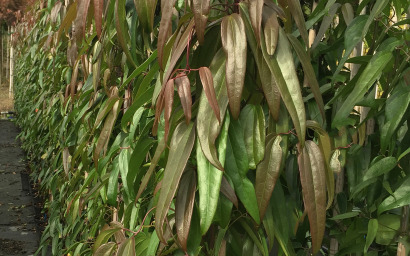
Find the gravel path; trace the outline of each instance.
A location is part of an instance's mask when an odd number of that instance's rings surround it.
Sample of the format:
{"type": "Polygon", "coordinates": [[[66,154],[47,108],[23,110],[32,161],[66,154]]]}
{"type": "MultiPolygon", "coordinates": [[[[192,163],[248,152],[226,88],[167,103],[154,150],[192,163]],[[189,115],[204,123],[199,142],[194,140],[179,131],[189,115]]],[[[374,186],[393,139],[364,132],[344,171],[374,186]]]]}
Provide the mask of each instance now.
{"type": "Polygon", "coordinates": [[[0,120],[0,256],[19,255],[25,255],[23,256],[33,255],[37,248],[40,236],[36,231],[36,227],[34,205],[33,197],[28,193],[28,180],[21,174],[25,172],[26,166],[23,161],[24,153],[15,139],[18,134],[18,131],[13,122],[0,120]]]}

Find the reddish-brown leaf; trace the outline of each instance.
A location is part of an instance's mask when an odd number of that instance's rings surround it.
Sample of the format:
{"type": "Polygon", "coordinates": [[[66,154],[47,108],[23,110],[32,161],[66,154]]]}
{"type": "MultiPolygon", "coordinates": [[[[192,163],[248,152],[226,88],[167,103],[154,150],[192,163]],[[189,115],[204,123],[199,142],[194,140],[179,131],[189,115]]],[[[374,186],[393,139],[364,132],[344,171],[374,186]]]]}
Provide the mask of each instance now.
{"type": "Polygon", "coordinates": [[[175,83],[177,87],[179,97],[180,97],[182,108],[183,106],[184,113],[186,120],[187,124],[189,123],[191,119],[192,99],[190,86],[190,82],[188,78],[184,73],[183,75],[179,76],[175,79],[175,83]]]}
{"type": "Polygon", "coordinates": [[[175,80],[171,79],[167,82],[164,92],[164,110],[165,128],[165,132],[164,137],[166,142],[168,137],[169,131],[169,120],[171,115],[173,102],[174,94],[174,81],[175,80]]]}
{"type": "Polygon", "coordinates": [[[273,55],[276,49],[277,43],[278,43],[279,29],[279,24],[277,18],[277,14],[273,12],[272,13],[266,21],[264,29],[265,41],[267,53],[270,55],[273,55]]]}
{"type": "Polygon", "coordinates": [[[299,144],[299,151],[298,162],[302,187],[304,205],[308,215],[312,240],[312,246],[313,254],[317,253],[321,247],[322,242],[325,229],[326,211],[326,185],[325,162],[319,147],[312,141],[306,141],[303,150],[299,144]]]}
{"type": "Polygon", "coordinates": [[[192,170],[187,170],[183,175],[181,179],[179,188],[177,193],[175,205],[175,221],[178,241],[184,251],[188,250],[187,249],[187,243],[193,211],[193,208],[195,200],[196,184],[196,172],[192,170]]]}
{"type": "Polygon", "coordinates": [[[226,178],[227,177],[223,176],[222,179],[220,190],[221,193],[229,200],[234,204],[237,209],[238,207],[238,199],[233,188],[226,178]]]}
{"type": "Polygon", "coordinates": [[[215,89],[214,87],[212,74],[209,68],[207,67],[200,67],[199,69],[199,73],[200,77],[204,90],[206,96],[208,100],[210,105],[213,110],[218,121],[221,123],[220,112],[220,111],[216,97],[215,93],[215,89]]]}
{"type": "Polygon", "coordinates": [[[260,35],[262,16],[262,11],[264,3],[264,0],[252,0],[250,1],[249,2],[249,13],[251,21],[252,26],[257,40],[258,44],[260,43],[260,35]]]}
{"type": "Polygon", "coordinates": [[[165,44],[168,39],[169,35],[169,29],[171,28],[172,20],[172,14],[174,5],[176,1],[177,0],[162,0],[161,3],[161,18],[159,30],[157,47],[158,53],[158,59],[160,67],[162,70],[164,68],[163,63],[163,49],[165,44]]]}
{"type": "Polygon", "coordinates": [[[76,39],[77,43],[81,43],[81,42],[85,35],[85,30],[87,18],[88,10],[89,10],[90,0],[81,0],[78,7],[77,14],[76,18],[74,22],[74,35],[76,39]]]}
{"type": "Polygon", "coordinates": [[[56,21],[59,13],[62,6],[62,5],[61,1],[57,1],[51,11],[50,18],[51,23],[53,23],[53,25],[56,21]]]}
{"type": "Polygon", "coordinates": [[[103,9],[104,4],[104,0],[93,0],[94,8],[94,15],[96,31],[99,38],[101,38],[102,23],[103,9]]]}
{"type": "Polygon", "coordinates": [[[246,59],[247,45],[244,22],[239,14],[234,13],[228,16],[226,16],[222,19],[221,28],[222,45],[226,56],[226,83],[229,101],[229,105],[233,118],[236,119],[239,117],[240,107],[246,69],[246,59]]]}
{"type": "Polygon", "coordinates": [[[202,44],[204,40],[204,36],[206,25],[208,19],[208,15],[210,8],[210,0],[193,0],[192,3],[192,10],[194,14],[195,24],[195,29],[197,33],[199,44],[202,44]]]}

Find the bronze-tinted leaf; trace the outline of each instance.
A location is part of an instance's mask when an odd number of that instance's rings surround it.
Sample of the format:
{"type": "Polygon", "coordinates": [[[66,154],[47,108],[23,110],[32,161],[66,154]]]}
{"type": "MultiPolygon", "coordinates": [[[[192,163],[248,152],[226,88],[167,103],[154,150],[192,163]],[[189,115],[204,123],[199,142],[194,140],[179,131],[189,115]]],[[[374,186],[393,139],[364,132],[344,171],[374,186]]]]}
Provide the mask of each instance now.
{"type": "Polygon", "coordinates": [[[269,55],[273,55],[275,52],[278,41],[279,26],[279,22],[278,22],[276,13],[272,13],[266,21],[264,28],[264,32],[266,48],[269,55]]]}
{"type": "Polygon", "coordinates": [[[196,175],[195,171],[191,170],[187,170],[183,175],[181,179],[179,188],[177,193],[175,205],[175,222],[177,234],[178,241],[184,251],[187,251],[187,246],[188,234],[189,234],[195,199],[196,183],[196,175]]]}
{"type": "Polygon", "coordinates": [[[165,88],[164,95],[164,111],[165,127],[165,131],[164,138],[166,142],[168,137],[169,131],[169,122],[172,110],[173,101],[174,95],[174,79],[170,79],[167,83],[165,88]]]}
{"type": "Polygon", "coordinates": [[[258,43],[260,42],[260,35],[262,16],[262,11],[264,3],[264,0],[253,0],[249,1],[249,13],[251,21],[252,26],[258,43]]]}
{"type": "Polygon", "coordinates": [[[93,256],[110,256],[114,254],[116,250],[117,244],[114,242],[109,242],[104,244],[103,244],[94,252],[93,256]]]}
{"type": "Polygon", "coordinates": [[[310,226],[310,231],[312,239],[312,246],[313,254],[317,253],[321,247],[325,229],[326,213],[326,186],[325,163],[321,152],[318,146],[312,141],[306,141],[303,149],[299,143],[298,147],[299,149],[298,162],[302,187],[304,205],[308,215],[310,226]]]}
{"type": "Polygon", "coordinates": [[[135,7],[138,14],[138,18],[144,30],[148,33],[148,32],[152,32],[153,28],[154,19],[155,11],[157,4],[157,0],[134,0],[135,7]]]}
{"type": "Polygon", "coordinates": [[[175,79],[175,83],[177,87],[178,94],[184,111],[185,119],[186,117],[186,122],[189,123],[191,119],[192,99],[190,86],[190,82],[188,78],[184,73],[183,75],[178,77],[175,79]]]}
{"type": "Polygon", "coordinates": [[[69,29],[72,23],[75,19],[77,14],[77,3],[76,1],[70,5],[69,6],[66,14],[59,28],[57,37],[56,44],[58,44],[62,34],[63,34],[64,31],[69,29]]]}
{"type": "MultiPolygon", "coordinates": [[[[216,139],[218,136],[222,127],[222,123],[218,121],[216,115],[213,114],[214,109],[210,105],[208,98],[203,91],[200,97],[197,118],[197,124],[198,136],[203,153],[211,164],[221,170],[223,170],[223,166],[218,159],[215,143],[216,139]]],[[[219,108],[219,114],[222,119],[224,118],[228,102],[227,93],[225,83],[225,59],[223,51],[221,49],[215,56],[210,66],[210,69],[213,75],[213,84],[217,101],[219,108]]]]}
{"type": "Polygon", "coordinates": [[[59,13],[62,6],[62,5],[61,1],[57,1],[53,7],[51,11],[50,18],[51,23],[53,23],[53,25],[56,21],[59,13]]]}
{"type": "Polygon", "coordinates": [[[186,125],[185,122],[181,122],[176,128],[173,134],[170,146],[169,154],[162,181],[162,185],[157,205],[155,217],[155,226],[158,237],[165,245],[167,240],[164,237],[164,227],[165,219],[168,215],[168,211],[178,186],[181,177],[191,153],[195,140],[195,131],[193,123],[186,125]]]}
{"type": "Polygon", "coordinates": [[[74,36],[77,42],[77,43],[81,43],[82,40],[85,36],[85,30],[87,18],[88,11],[90,3],[90,0],[81,0],[83,1],[79,1],[78,9],[76,18],[74,22],[74,36]]]}
{"type": "Polygon", "coordinates": [[[104,0],[93,0],[94,8],[94,15],[96,31],[99,38],[101,38],[102,24],[103,9],[104,5],[104,0]]]}
{"type": "Polygon", "coordinates": [[[212,109],[219,123],[221,123],[220,112],[217,100],[216,98],[215,91],[212,74],[209,68],[207,67],[200,67],[199,69],[199,73],[201,81],[205,94],[212,109]]]}
{"type": "Polygon", "coordinates": [[[238,207],[238,199],[233,188],[226,178],[225,176],[222,177],[221,188],[221,193],[234,204],[237,209],[238,207]]]}
{"type": "Polygon", "coordinates": [[[172,18],[173,8],[176,1],[177,0],[161,0],[161,18],[159,30],[157,47],[159,64],[161,69],[164,69],[163,62],[163,49],[165,44],[168,39],[169,31],[171,27],[172,22],[172,18]]]}
{"type": "Polygon", "coordinates": [[[246,60],[247,44],[244,24],[240,14],[235,13],[223,18],[221,25],[221,36],[223,48],[226,56],[226,83],[228,94],[230,110],[234,119],[239,118],[240,106],[246,69],[246,60]]]}
{"type": "Polygon", "coordinates": [[[287,2],[289,6],[290,11],[292,15],[299,30],[301,36],[307,47],[308,45],[308,35],[304,18],[303,12],[299,0],[289,0],[287,2]]]}
{"type": "Polygon", "coordinates": [[[280,145],[281,140],[281,136],[276,136],[276,138],[272,138],[267,144],[266,147],[265,156],[261,163],[257,167],[256,171],[255,190],[259,209],[260,219],[263,220],[268,205],[277,179],[279,177],[281,164],[282,160],[282,149],[280,145]]]}
{"type": "Polygon", "coordinates": [[[119,256],[132,256],[136,255],[135,246],[135,238],[136,237],[132,236],[120,244],[119,245],[119,246],[117,254],[119,256]]]}
{"type": "Polygon", "coordinates": [[[210,8],[210,0],[193,0],[192,3],[192,7],[191,7],[194,14],[195,26],[195,31],[196,29],[199,44],[202,44],[204,40],[204,35],[209,12],[210,8]]]}

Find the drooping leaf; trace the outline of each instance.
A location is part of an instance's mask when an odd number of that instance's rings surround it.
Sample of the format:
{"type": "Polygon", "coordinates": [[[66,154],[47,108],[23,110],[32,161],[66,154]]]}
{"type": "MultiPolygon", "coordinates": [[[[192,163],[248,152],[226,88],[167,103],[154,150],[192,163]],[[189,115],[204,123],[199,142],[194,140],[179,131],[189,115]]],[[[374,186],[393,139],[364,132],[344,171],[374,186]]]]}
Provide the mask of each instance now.
{"type": "Polygon", "coordinates": [[[312,141],[306,141],[304,149],[299,146],[298,162],[302,187],[304,204],[308,215],[310,226],[310,231],[312,239],[312,246],[313,254],[317,253],[321,247],[325,229],[326,211],[326,193],[325,186],[326,188],[325,162],[319,147],[312,141]]]}
{"type": "Polygon", "coordinates": [[[279,32],[279,39],[277,48],[274,55],[270,57],[266,51],[266,47],[262,42],[261,47],[263,55],[275,80],[283,100],[295,126],[295,129],[302,147],[305,141],[306,119],[305,109],[301,93],[301,91],[293,60],[293,56],[290,50],[289,42],[284,31],[280,27],[279,32]]]}
{"type": "Polygon", "coordinates": [[[290,0],[286,2],[288,3],[290,12],[291,12],[296,24],[298,28],[302,38],[306,46],[310,45],[308,44],[309,40],[308,39],[308,35],[306,26],[302,9],[300,2],[301,1],[295,0],[290,0]]]}
{"type": "Polygon", "coordinates": [[[100,246],[106,243],[107,243],[108,239],[114,235],[117,231],[121,230],[121,228],[117,227],[115,228],[109,228],[105,230],[102,231],[97,237],[94,243],[93,248],[93,252],[96,252],[100,246]]]}
{"type": "Polygon", "coordinates": [[[276,136],[276,138],[272,138],[266,145],[265,156],[261,163],[259,163],[256,170],[255,191],[258,204],[260,219],[263,220],[268,205],[277,179],[279,177],[282,158],[282,149],[280,145],[281,141],[281,136],[276,136]]]}
{"type": "Polygon", "coordinates": [[[249,13],[251,21],[252,26],[255,33],[256,38],[259,44],[260,40],[261,27],[262,17],[262,11],[264,3],[264,1],[262,0],[252,0],[254,1],[249,1],[249,13]]]}
{"type": "Polygon", "coordinates": [[[326,120],[323,100],[318,81],[317,81],[315,73],[313,67],[311,63],[311,60],[308,54],[303,48],[299,41],[289,33],[288,38],[296,52],[301,63],[304,71],[305,76],[307,79],[309,86],[311,89],[313,93],[320,112],[322,116],[323,120],[326,120]]]}
{"type": "Polygon", "coordinates": [[[181,179],[179,188],[177,193],[175,205],[175,222],[177,233],[178,241],[184,251],[187,251],[187,246],[188,236],[190,229],[191,221],[195,199],[196,183],[196,176],[195,171],[191,170],[187,170],[183,175],[181,179]]]}
{"type": "Polygon", "coordinates": [[[203,44],[204,40],[204,35],[210,9],[210,0],[193,0],[192,3],[192,10],[194,14],[195,26],[195,27],[197,34],[199,44],[203,44]]]}
{"type": "Polygon", "coordinates": [[[383,245],[387,245],[391,244],[397,233],[400,227],[400,217],[399,215],[391,214],[385,214],[378,217],[378,228],[375,241],[378,244],[383,245]]]}
{"type": "Polygon", "coordinates": [[[356,83],[356,85],[341,106],[337,112],[332,122],[332,127],[338,128],[347,124],[345,123],[349,123],[349,115],[355,105],[362,99],[364,95],[371,87],[374,83],[381,75],[384,68],[393,56],[391,52],[377,52],[372,58],[369,63],[365,68],[356,83]]]}
{"type": "Polygon", "coordinates": [[[255,190],[253,183],[248,179],[246,175],[249,169],[248,156],[245,144],[243,130],[240,121],[236,120],[231,120],[229,131],[229,136],[227,144],[226,161],[225,163],[226,173],[233,182],[235,191],[238,197],[248,212],[255,221],[256,223],[260,223],[259,213],[255,190]]]}
{"type": "Polygon", "coordinates": [[[224,176],[223,175],[222,179],[220,191],[225,197],[231,201],[236,208],[238,208],[238,199],[232,186],[228,181],[226,177],[224,176]]]}
{"type": "Polygon", "coordinates": [[[94,15],[96,31],[99,38],[101,39],[102,23],[103,9],[104,5],[104,1],[102,0],[93,0],[94,8],[94,15]]]}
{"type": "Polygon", "coordinates": [[[80,44],[83,39],[85,36],[85,31],[87,16],[89,8],[90,2],[90,0],[82,0],[84,1],[79,1],[77,15],[75,20],[74,23],[75,30],[74,31],[74,37],[76,38],[77,44],[80,44]]]}
{"type": "Polygon", "coordinates": [[[126,13],[125,6],[126,0],[116,0],[115,5],[115,24],[117,33],[118,41],[122,49],[126,55],[128,60],[132,66],[137,67],[134,60],[128,47],[128,43],[130,42],[130,37],[128,33],[127,25],[126,20],[126,13]]]}
{"type": "Polygon", "coordinates": [[[183,75],[184,76],[176,77],[175,82],[180,100],[184,111],[185,118],[187,123],[189,123],[191,119],[192,105],[192,99],[190,86],[190,82],[187,76],[183,75]]]}
{"type": "Polygon", "coordinates": [[[70,5],[69,6],[66,14],[59,28],[57,36],[56,44],[58,44],[60,40],[61,36],[64,32],[64,31],[69,29],[70,25],[72,24],[75,19],[77,15],[77,0],[70,5]]]}
{"type": "Polygon", "coordinates": [[[169,126],[170,126],[169,122],[171,115],[173,103],[174,95],[174,79],[170,79],[167,83],[164,92],[164,111],[165,127],[165,131],[164,138],[166,142],[168,137],[169,131],[169,126]]]}
{"type": "Polygon", "coordinates": [[[249,169],[256,169],[257,164],[264,158],[265,144],[265,121],[262,107],[259,105],[253,105],[247,104],[242,110],[239,118],[243,129],[244,135],[244,139],[249,162],[249,169]]]}
{"type": "Polygon", "coordinates": [[[246,57],[247,47],[245,29],[244,24],[240,15],[235,13],[224,17],[221,24],[221,32],[222,44],[226,57],[226,85],[228,94],[230,110],[233,118],[236,119],[239,117],[240,107],[246,69],[246,57]]]}
{"type": "Polygon", "coordinates": [[[169,31],[171,27],[172,23],[172,16],[173,10],[176,0],[161,0],[161,18],[158,36],[157,50],[158,52],[158,61],[161,69],[164,69],[163,62],[163,49],[167,40],[168,40],[169,36],[169,31]]]}
{"type": "Polygon", "coordinates": [[[113,162],[114,164],[114,166],[110,174],[109,181],[108,179],[107,194],[107,201],[109,205],[116,207],[118,202],[117,203],[118,187],[119,168],[118,157],[116,157],[113,162]]]}
{"type": "Polygon", "coordinates": [[[401,207],[410,204],[410,176],[408,176],[396,191],[390,196],[385,199],[378,207],[378,211],[377,211],[379,215],[384,212],[393,209],[401,207]]]}
{"type": "Polygon", "coordinates": [[[378,228],[378,220],[376,219],[371,219],[368,224],[368,228],[366,238],[366,243],[364,249],[365,256],[370,246],[373,242],[376,237],[378,228]]]}
{"type": "Polygon", "coordinates": [[[268,19],[267,20],[264,27],[264,34],[266,47],[267,53],[272,56],[275,52],[277,46],[279,33],[279,22],[278,22],[276,13],[272,13],[268,19]]]}
{"type": "Polygon", "coordinates": [[[200,67],[199,69],[199,73],[201,81],[205,94],[212,109],[219,123],[221,123],[220,111],[217,99],[215,93],[214,83],[211,71],[209,68],[205,67],[200,67]]]}
{"type": "Polygon", "coordinates": [[[135,239],[133,235],[132,237],[131,237],[127,239],[119,245],[118,251],[117,254],[119,256],[132,256],[136,255],[135,248],[135,239]]]}
{"type": "Polygon", "coordinates": [[[180,123],[176,128],[171,139],[170,148],[168,159],[164,172],[161,189],[157,205],[155,216],[156,221],[155,226],[159,239],[166,244],[166,240],[164,237],[164,226],[165,218],[167,217],[169,208],[174,196],[184,169],[192,150],[195,140],[195,131],[193,123],[187,125],[184,123],[180,123]]]}
{"type": "Polygon", "coordinates": [[[152,32],[153,28],[154,19],[155,11],[157,4],[157,0],[134,0],[135,7],[138,14],[138,18],[142,26],[146,32],[152,32]]]}
{"type": "Polygon", "coordinates": [[[109,242],[104,244],[103,244],[94,252],[93,256],[112,256],[114,253],[116,249],[117,244],[114,242],[109,242]]]}
{"type": "MultiPolygon", "coordinates": [[[[208,100],[208,97],[202,92],[199,102],[199,108],[197,118],[197,125],[198,137],[203,153],[210,163],[220,170],[223,170],[222,165],[218,159],[215,143],[216,140],[222,127],[222,123],[218,122],[217,116],[213,114],[214,110],[208,100]]],[[[219,113],[221,118],[224,118],[228,102],[227,93],[225,85],[225,71],[224,69],[225,59],[222,51],[219,51],[215,56],[211,64],[210,70],[213,75],[213,82],[215,93],[219,108],[219,113]]]]}
{"type": "Polygon", "coordinates": [[[334,19],[334,15],[335,15],[338,9],[341,5],[342,4],[336,3],[331,6],[329,11],[327,15],[324,17],[318,32],[311,46],[311,48],[312,50],[316,48],[319,43],[322,39],[326,32],[330,26],[334,19]]]}
{"type": "MultiPolygon", "coordinates": [[[[204,235],[208,230],[214,218],[218,203],[223,172],[211,164],[204,155],[200,146],[199,141],[196,148],[198,181],[199,202],[198,206],[200,219],[201,234],[204,235]]],[[[221,163],[222,167],[224,167],[226,150],[228,127],[229,129],[230,119],[229,114],[227,114],[219,137],[217,141],[218,153],[218,158],[221,163]]]]}

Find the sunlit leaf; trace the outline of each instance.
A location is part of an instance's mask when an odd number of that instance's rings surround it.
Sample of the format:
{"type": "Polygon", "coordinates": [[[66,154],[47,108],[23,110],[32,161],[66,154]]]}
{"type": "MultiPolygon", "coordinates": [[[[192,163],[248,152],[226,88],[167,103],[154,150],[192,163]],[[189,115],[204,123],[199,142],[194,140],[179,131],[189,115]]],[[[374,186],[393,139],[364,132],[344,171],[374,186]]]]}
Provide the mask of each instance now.
{"type": "Polygon", "coordinates": [[[204,35],[210,9],[210,0],[193,0],[192,3],[192,10],[194,14],[195,23],[195,27],[197,34],[199,44],[203,44],[204,40],[204,35]]]}
{"type": "Polygon", "coordinates": [[[255,33],[256,38],[259,43],[260,41],[261,26],[262,18],[262,11],[264,3],[264,1],[262,0],[251,0],[253,1],[249,1],[249,13],[251,21],[252,26],[255,33]]]}
{"type": "Polygon", "coordinates": [[[161,0],[161,18],[158,36],[157,51],[158,49],[158,61],[161,69],[164,69],[163,60],[163,49],[167,40],[168,40],[169,36],[169,30],[171,29],[173,8],[175,4],[176,0],[161,0]]]}
{"type": "Polygon", "coordinates": [[[102,0],[93,0],[94,8],[94,15],[96,31],[99,38],[101,38],[102,24],[103,9],[104,5],[104,1],[102,0]]]}
{"type": "Polygon", "coordinates": [[[187,76],[183,75],[184,76],[176,77],[175,82],[180,100],[184,111],[185,118],[187,123],[189,123],[191,119],[192,105],[192,99],[190,86],[190,82],[187,76]]]}
{"type": "Polygon", "coordinates": [[[199,69],[199,73],[201,81],[205,94],[212,109],[219,123],[221,123],[220,112],[217,99],[215,93],[214,83],[212,73],[210,69],[206,67],[200,67],[199,69]]]}
{"type": "Polygon", "coordinates": [[[127,239],[119,245],[119,246],[117,254],[119,256],[132,256],[136,255],[135,248],[135,240],[133,236],[127,239]]]}

